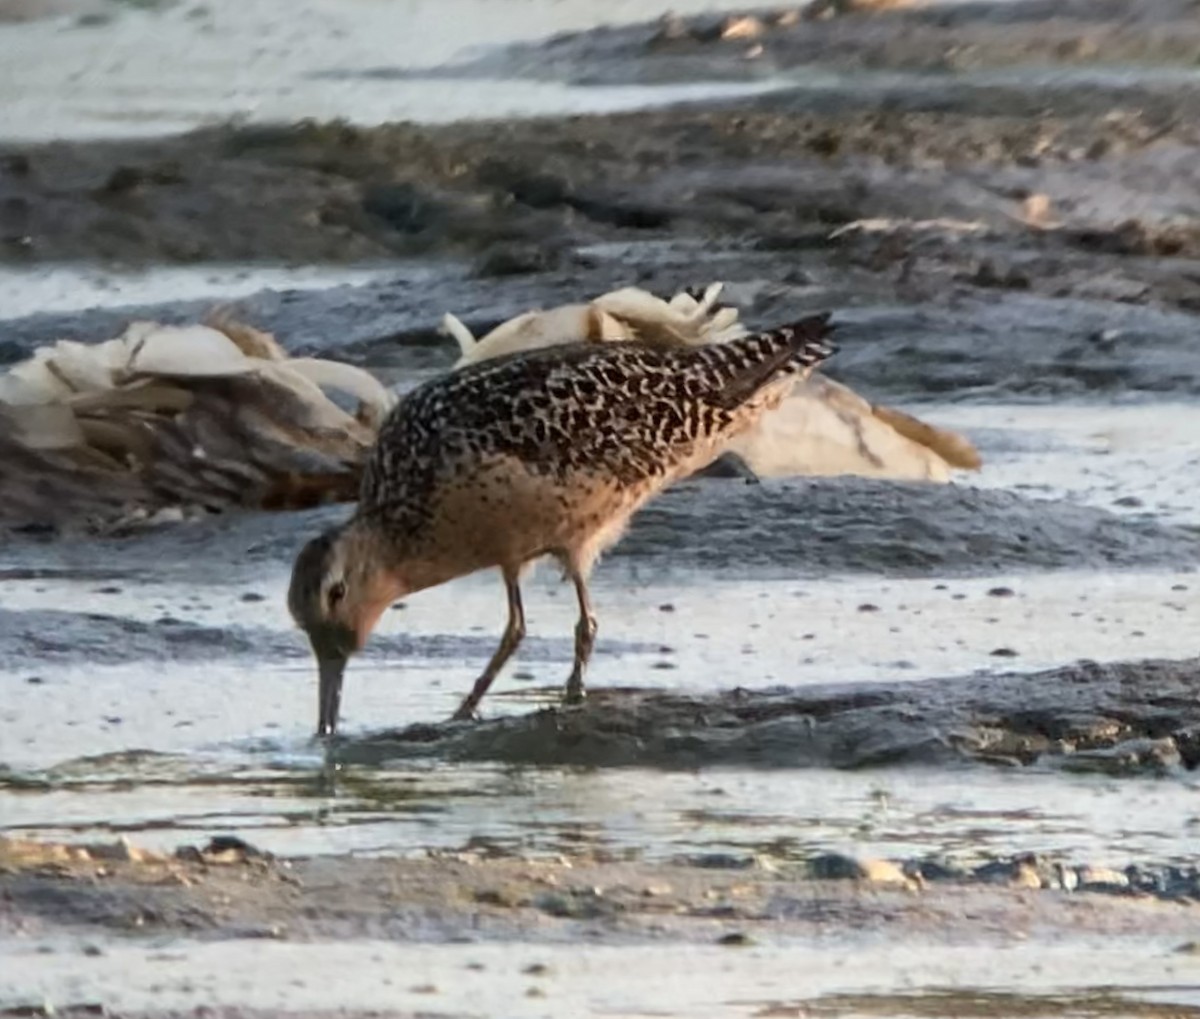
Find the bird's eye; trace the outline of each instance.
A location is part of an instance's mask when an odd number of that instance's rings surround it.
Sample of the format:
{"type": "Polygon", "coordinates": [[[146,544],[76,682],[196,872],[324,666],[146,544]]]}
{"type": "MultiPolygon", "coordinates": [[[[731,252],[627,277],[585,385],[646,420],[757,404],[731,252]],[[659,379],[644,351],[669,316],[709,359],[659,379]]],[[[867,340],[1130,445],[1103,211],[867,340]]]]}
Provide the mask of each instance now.
{"type": "Polygon", "coordinates": [[[331,608],[336,606],[345,597],[346,591],[346,585],[344,581],[338,581],[331,585],[328,591],[327,598],[331,608]]]}

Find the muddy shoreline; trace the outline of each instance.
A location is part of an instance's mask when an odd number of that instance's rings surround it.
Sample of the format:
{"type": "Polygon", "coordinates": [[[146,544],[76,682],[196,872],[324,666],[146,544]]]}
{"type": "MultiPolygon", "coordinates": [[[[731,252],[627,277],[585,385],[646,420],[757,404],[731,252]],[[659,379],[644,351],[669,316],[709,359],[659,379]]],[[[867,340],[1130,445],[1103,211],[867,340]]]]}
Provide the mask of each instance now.
{"type": "MultiPolygon", "coordinates": [[[[684,17],[667,15],[653,21],[586,32],[562,33],[544,41],[504,48],[443,72],[454,75],[503,73],[598,84],[615,80],[632,65],[640,83],[711,79],[756,80],[789,70],[921,72],[933,76],[991,69],[1060,70],[1136,65],[1143,70],[1193,67],[1197,32],[1190,5],[1180,0],[1156,0],[1135,6],[1123,0],[1090,3],[1079,0],[1030,0],[929,4],[870,0],[829,0],[802,7],[747,5],[724,12],[684,17]]],[[[375,67],[362,73],[371,76],[404,75],[402,71],[375,67]]]]}
{"type": "MultiPolygon", "coordinates": [[[[448,366],[456,352],[437,324],[451,310],[477,334],[515,314],[633,284],[664,294],[719,279],[751,327],[830,307],[842,323],[833,375],[870,399],[967,414],[985,462],[1013,484],[989,490],[986,476],[949,485],[693,478],[647,509],[605,564],[598,682],[582,711],[543,708],[571,652],[566,603],[534,587],[538,623],[493,715],[471,727],[433,722],[495,643],[492,592],[467,584],[446,601],[404,607],[354,669],[348,726],[327,788],[311,732],[308,651],[282,613],[282,591],[295,549],[349,507],[284,514],[238,514],[90,536],[120,494],[61,489],[55,519],[25,520],[2,540],[0,795],[41,847],[0,847],[0,1015],[242,1016],[479,1015],[472,992],[513,1016],[610,1014],[747,1015],[1195,1015],[1195,789],[1200,753],[1200,664],[1185,645],[1200,554],[1192,451],[1130,434],[1183,429],[1200,387],[1200,241],[1195,10],[1181,0],[1016,1],[919,10],[762,11],[664,20],[527,43],[420,77],[485,87],[488,78],[598,84],[757,81],[774,92],[629,113],[426,125],[238,124],[156,139],[0,144],[0,285],[15,287],[45,271],[145,272],[297,265],[370,267],[385,274],[367,285],[258,293],[231,303],[240,318],[273,332],[289,351],[351,360],[401,388],[448,366]],[[1049,409],[1080,412],[1055,439],[1020,419],[1049,409]],[[239,832],[289,849],[276,858],[207,838],[239,832]],[[134,840],[79,853],[79,844],[121,832],[134,840]]],[[[223,300],[113,301],[105,309],[37,314],[0,322],[0,366],[53,339],[108,339],[133,318],[194,322],[223,300]]],[[[362,66],[320,80],[406,87],[412,67],[362,66]]]]}
{"type": "MultiPolygon", "coordinates": [[[[1141,108],[1087,127],[1064,115],[1061,128],[1021,113],[1008,125],[992,110],[965,116],[902,112],[823,116],[777,96],[725,112],[661,112],[538,123],[363,129],[332,125],[214,131],[163,141],[53,147],[29,156],[29,177],[0,173],[3,207],[31,210],[6,261],[14,271],[65,258],[138,265],[370,261],[402,256],[391,281],[315,292],[270,292],[233,302],[240,318],[272,331],[290,351],[343,357],[397,381],[446,367],[454,346],[437,332],[441,313],[453,310],[476,334],[525,309],[572,301],[630,282],[664,294],[720,278],[750,325],[766,326],[819,309],[835,309],[844,346],[828,374],[878,399],[929,400],[1149,399],[1200,394],[1200,358],[1191,342],[1200,295],[1197,221],[1180,214],[1195,187],[1196,141],[1174,135],[1184,118],[1141,128],[1141,108]],[[108,173],[165,159],[188,165],[189,178],[170,184],[139,184],[113,202],[94,195],[108,173]],[[333,193],[352,210],[352,225],[330,225],[322,211],[333,193]],[[834,130],[853,136],[832,155],[813,154],[815,140],[834,130]],[[1147,137],[1114,141],[1106,155],[1077,154],[1118,129],[1147,137]],[[973,128],[1001,149],[973,153],[962,135],[973,128]],[[201,247],[181,256],[161,247],[176,233],[201,247]],[[631,209],[656,209],[654,224],[617,222],[631,209]],[[956,139],[954,152],[921,152],[924,140],[956,139]],[[854,137],[873,147],[892,143],[896,153],[854,152],[854,137]],[[397,209],[365,211],[381,188],[397,209]],[[106,224],[122,224],[119,244],[105,241],[106,224]]],[[[11,362],[62,336],[92,341],[118,334],[129,320],[196,321],[220,301],[190,301],[11,319],[0,330],[0,360],[11,362]]]]}
{"type": "MultiPolygon", "coordinates": [[[[931,950],[967,936],[982,949],[999,949],[1035,934],[1109,945],[1150,926],[1160,953],[1185,961],[1193,946],[1189,916],[1170,900],[1139,890],[1122,873],[1089,868],[1050,867],[1031,859],[996,863],[972,880],[926,866],[931,878],[880,860],[863,864],[827,857],[805,864],[727,869],[711,865],[651,867],[630,862],[495,860],[470,851],[424,860],[248,859],[236,850],[181,849],[176,858],[74,860],[59,846],[28,854],[0,851],[0,890],[8,904],[2,928],[45,944],[43,951],[67,965],[76,956],[89,966],[162,944],[165,936],[183,934],[197,945],[226,940],[252,954],[260,946],[359,940],[397,945],[447,943],[465,972],[505,968],[488,948],[516,941],[513,963],[528,997],[559,996],[571,985],[557,962],[556,946],[585,943],[595,952],[607,946],[712,945],[732,955],[810,943],[836,944],[835,928],[852,924],[867,944],[884,943],[898,932],[931,950]],[[1038,890],[1038,870],[1072,876],[1071,884],[1038,890]]],[[[401,986],[438,1005],[452,989],[419,978],[419,972],[395,973],[401,986]]],[[[1152,1008],[1112,992],[1124,1015],[1158,1015],[1152,1008]]],[[[109,1015],[184,1015],[192,1012],[160,1008],[105,1011],[109,1015]]],[[[92,1014],[85,1006],[59,997],[54,1014],[92,1014]]],[[[370,1010],[370,1016],[415,1014],[370,1010]]],[[[350,1004],[336,1014],[361,1014],[350,1004]]],[[[288,1016],[321,1014],[287,1009],[288,1016]]],[[[220,1015],[253,1015],[239,1008],[220,1015]]]]}
{"type": "MultiPolygon", "coordinates": [[[[678,484],[639,514],[626,537],[607,557],[632,573],[797,579],[860,574],[884,577],[959,577],[1063,569],[1171,568],[1184,573],[1200,565],[1200,537],[1194,529],[1052,499],[965,487],[857,479],[748,481],[738,478],[697,478],[678,484]]],[[[181,525],[130,525],[123,536],[56,538],[49,525],[60,521],[68,534],[79,531],[80,518],[103,503],[103,495],[81,493],[59,507],[61,521],[41,515],[31,534],[11,536],[5,549],[3,572],[12,578],[69,577],[99,581],[189,578],[193,582],[244,582],[268,569],[277,575],[287,572],[298,548],[313,534],[350,515],[349,506],[292,513],[252,513],[211,516],[181,525]]]]}
{"type": "MultiPolygon", "coordinates": [[[[1022,3],[859,15],[771,28],[767,35],[804,67],[814,45],[844,78],[760,96],[612,115],[371,127],[334,123],[212,128],[165,139],[0,146],[0,263],[15,270],[66,261],[127,266],[281,263],[380,264],[399,258],[395,281],[320,293],[266,293],[239,303],[239,312],[295,350],[327,352],[405,374],[448,364],[452,348],[436,331],[441,312],[451,309],[477,331],[529,307],[566,301],[631,282],[664,292],[723,278],[748,322],[765,325],[818,308],[834,307],[845,324],[844,353],[830,371],[850,385],[907,398],[1112,398],[1200,393],[1200,364],[1190,338],[1200,299],[1200,226],[1190,210],[1200,143],[1190,118],[1200,80],[1149,81],[1146,64],[1124,65],[1104,33],[1134,33],[1165,45],[1190,44],[1175,0],[1073,8],[1057,22],[1087,41],[1085,59],[1112,74],[1109,81],[1035,76],[1079,61],[1045,30],[1045,5],[1022,3]],[[932,76],[908,74],[905,53],[927,46],[926,28],[945,22],[948,31],[1000,35],[1022,50],[1024,81],[988,81],[968,70],[932,76]],[[879,65],[899,78],[859,78],[857,62],[883,34],[897,50],[879,65]],[[828,32],[844,40],[844,49],[825,47],[828,32]]],[[[644,40],[663,26],[604,31],[534,45],[539,73],[562,76],[558,49],[623,74],[664,65],[694,76],[696,60],[743,66],[746,40],[707,40],[704,19],[692,19],[666,48],[644,40]]],[[[211,301],[12,320],[0,332],[0,357],[9,362],[50,338],[111,336],[129,317],[198,318],[211,301]]],[[[520,49],[492,56],[493,73],[520,74],[520,49]]],[[[938,43],[974,53],[983,44],[938,43]]]]}
{"type": "MultiPolygon", "coordinates": [[[[306,941],[348,937],[412,941],[452,941],[468,925],[475,943],[517,938],[531,943],[584,939],[633,943],[660,940],[717,942],[737,928],[745,945],[759,938],[813,937],[840,911],[856,914],[861,926],[878,930],[893,922],[941,940],[967,905],[1001,918],[1022,915],[1023,924],[1059,926],[1082,923],[1094,933],[1115,934],[1124,922],[1108,898],[1161,917],[1161,903],[1185,903],[1200,896],[1200,877],[1180,871],[1165,879],[1151,867],[1119,871],[1086,864],[1021,857],[962,869],[937,861],[858,860],[830,853],[799,860],[765,853],[757,858],[701,858],[664,865],[590,857],[587,852],[560,859],[515,859],[488,852],[486,844],[418,859],[274,858],[228,836],[166,856],[128,848],[126,843],[75,847],[15,840],[0,844],[0,891],[10,906],[5,934],[22,927],[38,937],[55,930],[84,937],[107,931],[145,940],[179,932],[201,939],[256,938],[306,941]],[[74,888],[75,903],[62,897],[74,888]]],[[[1161,933],[1188,931],[1183,913],[1161,933]]]]}

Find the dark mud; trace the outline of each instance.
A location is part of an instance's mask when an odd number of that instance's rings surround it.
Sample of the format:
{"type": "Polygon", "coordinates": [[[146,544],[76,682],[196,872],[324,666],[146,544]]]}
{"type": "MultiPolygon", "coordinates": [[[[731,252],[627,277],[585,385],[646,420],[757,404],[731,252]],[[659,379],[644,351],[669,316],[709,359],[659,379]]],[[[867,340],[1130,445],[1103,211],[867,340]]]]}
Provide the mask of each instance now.
{"type": "MultiPolygon", "coordinates": [[[[436,330],[442,313],[452,309],[477,333],[530,307],[573,301],[633,282],[663,294],[715,278],[733,281],[727,295],[751,325],[768,325],[821,307],[836,309],[843,349],[828,373],[878,399],[1200,394],[1200,357],[1192,341],[1200,294],[1199,227],[1178,215],[1196,188],[1194,149],[1165,141],[1150,151],[1103,159],[1037,156],[1039,166],[971,164],[890,166],[874,156],[825,157],[793,154],[787,136],[820,133],[812,114],[746,110],[733,114],[644,114],[598,123],[496,126],[509,163],[479,179],[456,180],[456,201],[534,237],[566,232],[563,259],[500,278],[481,277],[443,229],[428,228],[428,262],[398,266],[395,281],[315,293],[270,293],[236,303],[242,318],[275,332],[290,351],[330,354],[399,376],[446,367],[456,351],[436,330]],[[613,176],[639,200],[675,203],[679,209],[662,228],[582,227],[579,211],[561,202],[544,209],[513,198],[527,187],[564,188],[581,173],[613,176]],[[1043,194],[1062,223],[1051,230],[1021,221],[1025,199],[1043,194]],[[614,136],[608,160],[587,155],[591,131],[614,136]],[[863,218],[898,221],[884,231],[837,228],[863,218]],[[979,225],[971,230],[916,222],[947,218],[979,225]],[[667,147],[661,158],[637,155],[646,143],[667,147]],[[552,170],[558,155],[577,151],[561,171],[552,170]],[[534,172],[553,179],[537,184],[524,179],[534,172]]],[[[195,320],[211,309],[209,301],[11,320],[0,329],[0,358],[11,361],[60,336],[99,340],[118,333],[130,319],[195,320]]],[[[266,211],[263,238],[249,235],[257,212],[230,201],[185,220],[188,231],[238,230],[246,246],[212,251],[217,259],[304,259],[306,248],[284,228],[297,204],[266,211]]],[[[340,151],[332,128],[291,129],[254,158],[269,164],[270,194],[289,191],[296,150],[340,151]]],[[[873,114],[857,126],[837,116],[837,131],[887,137],[910,149],[920,136],[958,137],[963,126],[952,119],[873,114]]],[[[378,173],[426,175],[405,161],[436,144],[414,127],[359,131],[364,146],[382,148],[378,173]]],[[[230,131],[138,145],[221,153],[238,135],[230,131]]],[[[211,178],[192,185],[201,194],[226,194],[225,173],[246,155],[213,155],[211,178]]],[[[122,212],[120,222],[145,222],[152,237],[174,206],[151,195],[137,216],[122,212]]],[[[44,257],[103,257],[84,239],[57,238],[67,247],[44,257]]],[[[480,133],[470,151],[495,150],[486,124],[456,130],[480,133]]],[[[489,244],[483,233],[467,230],[465,248],[476,252],[489,244]]],[[[121,260],[163,257],[136,244],[121,260]]],[[[345,253],[346,258],[386,256],[375,250],[345,253]]],[[[500,244],[518,255],[525,240],[500,244]]],[[[63,218],[87,217],[72,207],[63,218]]],[[[68,170],[49,169],[50,182],[68,170]]]]}
{"type": "Polygon", "coordinates": [[[1033,765],[1112,775],[1162,774],[1200,764],[1200,662],[1083,663],[1037,673],[872,685],[860,684],[748,691],[736,688],[716,696],[691,696],[636,689],[595,691],[585,709],[547,710],[472,724],[418,725],[343,743],[336,752],[346,762],[372,763],[415,756],[525,764],[690,768],[718,765],[860,768],[916,764],[1033,765]]]}
{"type": "MultiPolygon", "coordinates": [[[[549,40],[503,49],[442,72],[454,76],[472,72],[482,75],[519,74],[533,78],[592,84],[650,84],[702,80],[758,80],[796,69],[850,72],[907,71],[939,76],[959,72],[1019,67],[1027,74],[1047,69],[1108,69],[1133,63],[1143,71],[1165,68],[1193,69],[1200,36],[1194,5],[1186,0],[1100,0],[1013,0],[929,5],[852,0],[820,0],[804,7],[758,6],[687,18],[669,15],[648,23],[558,35],[549,40]]],[[[361,73],[373,77],[403,77],[402,71],[374,67],[361,73]]]]}
{"type": "MultiPolygon", "coordinates": [[[[894,577],[969,576],[1062,569],[1165,567],[1187,570],[1200,565],[1200,534],[1193,528],[1116,515],[1102,509],[966,487],[860,479],[780,480],[751,483],[739,478],[711,478],[682,482],[645,508],[608,557],[635,577],[693,573],[783,579],[862,573],[894,577]]],[[[163,525],[101,540],[13,539],[4,549],[0,564],[12,577],[55,576],[100,581],[118,579],[252,584],[265,570],[285,574],[305,540],[349,513],[344,507],[296,513],[212,517],[178,526],[163,525]]],[[[60,506],[68,521],[86,515],[79,501],[60,506]]]]}
{"type": "MultiPolygon", "coordinates": [[[[735,65],[854,72],[755,98],[604,116],[360,128],[338,123],[206,130],[169,139],[0,147],[0,260],[14,267],[78,260],[126,266],[228,262],[375,263],[401,257],[395,282],[315,294],[266,294],[241,303],[244,318],[273,330],[292,351],[320,351],[405,373],[443,367],[454,353],[435,331],[442,311],[453,310],[478,331],[520,311],[635,282],[664,293],[714,278],[735,282],[729,294],[752,324],[767,324],[820,307],[834,307],[845,324],[843,352],[830,373],[876,397],[937,398],[1200,393],[1200,355],[1191,341],[1200,304],[1200,222],[1193,213],[1200,140],[1191,112],[1200,100],[1200,77],[1113,65],[1138,53],[1161,63],[1185,52],[1194,64],[1196,21],[1182,0],[1054,6],[1032,1],[773,24],[763,37],[764,57],[745,60],[746,39],[713,42],[702,21],[684,24],[666,45],[650,44],[662,26],[603,31],[489,57],[511,75],[527,65],[552,78],[579,67],[589,75],[686,77],[735,65]],[[963,60],[1010,67],[1006,80],[952,69],[936,75],[907,73],[945,45],[963,60]],[[1100,65],[1089,78],[1064,73],[1080,63],[1100,65]],[[860,72],[864,65],[890,72],[881,78],[860,72]]],[[[206,306],[193,304],[11,321],[0,332],[0,359],[12,360],[50,338],[111,336],[128,317],[196,318],[206,306]]]]}
{"type": "MultiPolygon", "coordinates": [[[[273,332],[293,354],[331,356],[370,368],[386,380],[407,380],[450,367],[458,349],[437,332],[443,310],[453,310],[478,335],[527,309],[577,301],[631,282],[667,295],[700,279],[741,279],[726,290],[749,324],[765,326],[825,308],[835,307],[841,348],[824,372],[877,400],[1000,400],[1073,397],[1111,399],[1200,394],[1200,350],[1194,341],[1196,317],[1187,311],[1103,300],[972,289],[948,301],[897,303],[895,294],[870,307],[843,306],[842,301],[863,303],[863,294],[849,295],[854,282],[822,267],[807,283],[786,283],[771,274],[784,271],[773,258],[751,254],[735,259],[685,246],[672,253],[654,249],[620,252],[620,260],[577,272],[544,274],[502,282],[473,280],[451,268],[436,282],[409,279],[317,292],[267,292],[233,303],[239,317],[273,332]],[[691,258],[704,269],[682,267],[691,258]]],[[[0,360],[14,361],[63,336],[94,342],[117,335],[132,321],[195,322],[213,310],[214,301],[192,301],[14,319],[0,325],[0,360]]],[[[1075,271],[1081,280],[1090,271],[1083,260],[1075,271]]]]}

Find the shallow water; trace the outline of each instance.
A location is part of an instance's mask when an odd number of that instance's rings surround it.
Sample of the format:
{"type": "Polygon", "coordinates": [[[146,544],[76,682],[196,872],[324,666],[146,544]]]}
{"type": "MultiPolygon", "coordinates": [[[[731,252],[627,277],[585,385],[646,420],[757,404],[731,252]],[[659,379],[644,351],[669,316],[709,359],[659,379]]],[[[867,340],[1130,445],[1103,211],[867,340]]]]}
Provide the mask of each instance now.
{"type": "Polygon", "coordinates": [[[947,946],[916,938],[853,952],[835,934],[828,942],[760,946],[735,950],[711,946],[652,944],[633,947],[503,944],[411,945],[382,942],[279,944],[261,941],[226,941],[176,952],[171,942],[151,948],[115,946],[98,959],[35,944],[13,948],[12,982],[32,1001],[41,989],[59,1001],[73,988],[121,1008],[174,1008],[232,1003],[271,1009],[415,1009],[424,1014],[478,1014],[479,1002],[486,1000],[489,1014],[519,1017],[578,1015],[710,1017],[864,1016],[1099,1015],[1194,1015],[1200,1006],[1200,964],[1193,958],[1171,954],[1170,944],[1150,937],[1120,949],[1111,946],[1019,944],[947,946]],[[967,987],[985,988],[996,997],[992,1012],[987,996],[965,993],[967,987]],[[1166,1003],[1168,1010],[1141,1012],[1138,1002],[1166,1003]],[[849,987],[859,989],[854,1001],[832,997],[849,987]],[[545,966],[543,978],[531,979],[529,966],[545,966]],[[826,994],[831,1011],[818,1010],[826,994]],[[1080,991],[1100,984],[1104,991],[1080,991]]]}
{"type": "MultiPolygon", "coordinates": [[[[682,16],[730,7],[715,0],[687,0],[654,6],[628,0],[599,4],[591,0],[256,0],[211,0],[203,4],[170,3],[79,5],[79,13],[0,26],[0,140],[37,142],[57,138],[150,137],[235,120],[255,123],[344,118],[365,126],[406,119],[433,124],[464,119],[613,112],[681,101],[751,95],[789,87],[858,92],[886,91],[895,87],[943,89],[942,78],[881,72],[772,74],[748,63],[748,81],[688,81],[635,85],[610,69],[590,83],[586,71],[578,83],[517,78],[468,66],[470,59],[498,47],[592,27],[650,20],[670,11],[682,16]],[[445,72],[447,64],[464,64],[462,76],[445,72]]],[[[1041,87],[1191,84],[1200,79],[1191,68],[1117,67],[1001,70],[962,76],[981,87],[1012,84],[1041,87]]]]}
{"type": "MultiPolygon", "coordinates": [[[[590,676],[594,686],[645,686],[700,692],[742,687],[893,680],[1047,668],[1083,659],[1113,661],[1136,657],[1186,657],[1196,650],[1190,622],[1200,610],[1200,587],[1173,573],[974,578],[970,580],[837,580],[802,584],[725,581],[636,584],[613,569],[594,586],[602,630],[590,676]],[[989,596],[998,585],[1011,587],[1012,597],[989,596]]],[[[262,578],[267,600],[246,605],[218,587],[192,589],[132,584],[111,595],[72,581],[9,580],[0,596],[0,608],[56,607],[86,591],[90,609],[133,619],[169,618],[221,627],[252,625],[281,633],[296,655],[283,661],[243,654],[215,660],[178,657],[165,672],[158,662],[93,665],[85,648],[59,656],[60,664],[29,662],[4,679],[10,693],[0,711],[0,761],[13,766],[44,766],[67,756],[112,752],[131,744],[164,752],[262,736],[293,742],[307,737],[312,721],[314,675],[301,636],[293,631],[282,602],[286,575],[262,578]]],[[[418,642],[404,659],[373,656],[350,664],[343,713],[350,732],[448,716],[471,682],[503,626],[504,604],[496,578],[484,573],[413,597],[379,624],[379,635],[446,636],[434,647],[418,642]]],[[[542,642],[519,657],[488,698],[488,712],[521,711],[554,697],[569,667],[575,610],[574,596],[548,570],[525,596],[531,637],[542,642]]]]}
{"type": "MultiPolygon", "coordinates": [[[[605,773],[412,764],[346,771],[339,794],[327,797],[318,780],[319,758],[310,742],[315,702],[313,669],[283,606],[287,566],[269,567],[252,582],[191,584],[125,579],[115,559],[112,579],[6,578],[0,608],[17,611],[71,608],[150,623],[170,619],[236,633],[261,633],[294,655],[234,651],[222,657],[119,663],[119,648],[69,647],[1,674],[0,761],[23,777],[0,790],[4,823],[38,834],[84,839],[119,830],[165,848],[233,827],[277,853],[412,852],[429,845],[453,847],[480,833],[515,850],[548,852],[585,843],[658,857],[701,852],[753,853],[773,844],[782,854],[834,850],[900,856],[1034,850],[1112,864],[1186,859],[1199,829],[1194,782],[980,772],[780,773],[664,774],[640,770],[605,773]]],[[[1043,669],[1077,661],[1192,656],[1200,589],[1189,572],[1057,573],[941,579],[834,577],[813,581],[715,580],[704,575],[649,578],[615,561],[601,566],[594,584],[602,631],[589,681],[596,687],[632,685],[700,692],[781,684],[854,683],[1043,669]]],[[[1133,407],[930,406],[920,413],[980,437],[988,463],[974,483],[1197,523],[1193,440],[1200,408],[1182,404],[1133,407]],[[1135,491],[1142,506],[1113,505],[1135,491]]],[[[350,667],[343,711],[349,734],[447,716],[472,681],[504,622],[499,581],[485,573],[413,597],[385,616],[378,632],[415,638],[411,653],[364,658],[350,667]]],[[[569,666],[575,600],[553,570],[543,569],[526,585],[530,643],[484,704],[488,713],[522,712],[553,700],[569,666]]]]}
{"type": "Polygon", "coordinates": [[[1197,479],[1200,475],[1200,450],[1195,441],[1200,432],[1200,405],[1166,401],[1122,406],[1034,405],[983,405],[938,407],[930,412],[940,425],[966,431],[987,447],[986,465],[971,482],[984,487],[1012,489],[1037,498],[1068,499],[1124,515],[1152,514],[1157,519],[1192,525],[1200,523],[1197,479]]]}
{"type": "MultiPolygon", "coordinates": [[[[246,658],[98,666],[86,663],[32,667],[0,677],[7,694],[0,715],[0,761],[18,774],[0,790],[5,825],[42,835],[83,840],[118,831],[165,848],[233,828],[276,853],[413,852],[425,846],[455,847],[480,834],[515,851],[546,852],[585,845],[658,857],[690,853],[771,851],[796,855],[833,850],[899,856],[1040,851],[1111,864],[1186,859],[1199,826],[1193,781],[1129,781],[993,772],[778,773],[737,770],[696,775],[633,770],[595,773],[404,762],[380,768],[349,768],[333,796],[320,783],[321,757],[310,741],[315,698],[312,668],[296,635],[298,657],[280,662],[246,658]]],[[[1200,610],[1199,594],[1164,573],[1103,577],[1061,575],[952,581],[830,581],[805,587],[732,582],[631,587],[610,579],[596,586],[604,629],[590,681],[597,687],[628,684],[694,691],[845,681],[850,683],[1047,667],[1083,658],[1119,660],[1138,654],[1183,657],[1195,651],[1191,628],[1178,624],[1200,610]],[[1017,592],[1012,598],[987,595],[1002,580],[1017,592]],[[1020,657],[996,657],[991,651],[1010,644],[1020,657]]],[[[414,635],[457,634],[431,658],[365,659],[351,666],[344,705],[346,733],[445,717],[469,686],[504,611],[492,578],[478,577],[417,597],[384,621],[383,631],[414,635]]],[[[547,574],[526,597],[532,635],[546,638],[541,651],[510,667],[486,703],[489,714],[517,712],[554,699],[569,662],[573,601],[547,574]]],[[[109,613],[149,620],[161,612],[222,627],[238,620],[287,631],[278,578],[263,578],[268,600],[248,606],[216,587],[194,592],[140,586],[88,598],[109,613]]],[[[58,605],[83,586],[64,581],[9,581],[0,602],[8,609],[58,605]]]]}
{"type": "MultiPolygon", "coordinates": [[[[0,27],[0,140],[148,136],[182,131],[235,118],[256,123],[346,117],[363,124],[409,119],[424,121],[619,110],[684,99],[759,93],[773,84],[693,83],[660,87],[620,86],[585,88],[527,81],[419,79],[398,81],[335,77],[376,67],[430,68],[477,49],[615,22],[641,20],[663,12],[629,0],[598,4],[589,0],[212,0],[202,5],[179,4],[147,9],[115,4],[111,17],[82,24],[72,16],[0,27]]],[[[682,15],[714,8],[713,0],[686,0],[668,5],[682,15]]]]}
{"type": "Polygon", "coordinates": [[[210,299],[216,302],[227,302],[265,290],[290,291],[320,290],[381,280],[401,280],[408,284],[435,277],[439,269],[433,265],[395,264],[344,268],[305,266],[217,265],[199,269],[192,267],[157,267],[135,270],[61,264],[18,269],[9,267],[0,268],[0,302],[5,320],[42,313],[61,313],[162,302],[210,299]]]}
{"type": "Polygon", "coordinates": [[[639,769],[544,769],[440,764],[344,768],[331,789],[319,778],[320,756],[312,747],[274,747],[265,740],[237,757],[232,749],[185,755],[127,755],[65,763],[39,775],[48,787],[4,792],[6,826],[16,832],[68,841],[96,841],[126,835],[139,845],[166,851],[220,832],[236,832],[251,843],[282,856],[325,854],[402,855],[479,845],[490,851],[527,857],[592,854],[650,860],[695,859],[718,853],[748,863],[801,861],[826,851],[892,859],[937,858],[965,866],[1030,851],[1067,862],[1114,866],[1192,863],[1191,847],[1200,831],[1199,780],[1123,779],[998,771],[893,770],[874,772],[708,769],[698,774],[639,769]]]}

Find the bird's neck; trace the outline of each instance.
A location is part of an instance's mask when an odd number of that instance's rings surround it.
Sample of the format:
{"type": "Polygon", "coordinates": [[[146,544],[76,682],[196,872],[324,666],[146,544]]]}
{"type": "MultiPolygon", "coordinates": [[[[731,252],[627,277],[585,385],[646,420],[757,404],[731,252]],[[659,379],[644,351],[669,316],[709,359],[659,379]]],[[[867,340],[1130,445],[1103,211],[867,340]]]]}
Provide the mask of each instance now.
{"type": "Polygon", "coordinates": [[[341,539],[344,544],[344,554],[348,569],[353,571],[353,587],[359,592],[362,603],[362,617],[368,631],[388,605],[410,592],[404,569],[405,551],[388,531],[369,518],[355,517],[346,526],[341,539]]]}
{"type": "Polygon", "coordinates": [[[390,601],[439,585],[478,568],[473,564],[465,570],[451,557],[441,555],[392,527],[387,520],[371,516],[355,517],[347,527],[355,547],[353,558],[372,574],[369,586],[381,592],[390,591],[390,601]]]}

